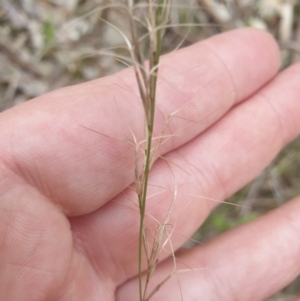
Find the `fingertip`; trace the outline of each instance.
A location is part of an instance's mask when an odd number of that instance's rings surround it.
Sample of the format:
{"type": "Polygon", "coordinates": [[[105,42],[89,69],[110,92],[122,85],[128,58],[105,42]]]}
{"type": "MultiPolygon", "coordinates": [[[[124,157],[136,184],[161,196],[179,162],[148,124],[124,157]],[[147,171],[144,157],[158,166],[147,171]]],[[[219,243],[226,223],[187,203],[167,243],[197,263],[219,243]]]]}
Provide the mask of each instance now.
{"type": "Polygon", "coordinates": [[[229,71],[237,92],[237,99],[243,99],[250,96],[253,92],[257,90],[271,79],[278,71],[280,64],[280,53],[278,45],[274,38],[268,33],[262,30],[251,28],[244,28],[242,29],[238,29],[222,34],[213,37],[203,42],[207,46],[220,58],[229,71]]]}
{"type": "Polygon", "coordinates": [[[259,92],[264,97],[268,99],[276,113],[281,124],[283,139],[284,144],[288,143],[293,140],[299,135],[300,131],[300,87],[299,83],[300,73],[300,63],[296,63],[283,71],[268,85],[264,89],[259,92]]]}

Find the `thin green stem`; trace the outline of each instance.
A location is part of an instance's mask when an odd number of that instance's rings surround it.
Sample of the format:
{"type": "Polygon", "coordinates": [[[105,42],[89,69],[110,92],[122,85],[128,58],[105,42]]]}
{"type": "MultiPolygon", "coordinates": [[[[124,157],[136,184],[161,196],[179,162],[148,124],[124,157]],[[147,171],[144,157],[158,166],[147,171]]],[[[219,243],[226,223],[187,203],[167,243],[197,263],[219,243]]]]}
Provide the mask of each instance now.
{"type": "MultiPolygon", "coordinates": [[[[138,250],[138,267],[139,289],[139,297],[140,301],[148,300],[147,296],[147,289],[151,274],[151,265],[148,269],[145,286],[143,289],[142,273],[143,251],[143,246],[146,245],[144,240],[146,235],[145,228],[145,221],[146,205],[148,185],[149,175],[152,163],[152,152],[151,154],[152,147],[155,113],[157,81],[159,61],[160,59],[163,33],[163,29],[156,30],[156,28],[161,26],[165,20],[168,9],[166,9],[166,5],[170,5],[170,0],[158,0],[158,6],[154,7],[152,1],[154,0],[149,0],[149,7],[150,27],[150,36],[149,34],[150,41],[151,53],[149,63],[149,78],[143,77],[145,90],[142,91],[141,95],[145,109],[145,132],[146,138],[145,157],[143,171],[141,177],[141,189],[138,194],[140,215],[139,239],[138,250]]],[[[137,60],[141,65],[141,55],[134,54],[137,56],[137,60]]],[[[136,45],[135,49],[140,52],[139,47],[136,45]]]]}
{"type": "Polygon", "coordinates": [[[146,151],[145,156],[146,154],[146,160],[144,173],[143,186],[141,197],[140,208],[140,213],[139,246],[139,280],[140,296],[140,300],[143,301],[144,297],[143,289],[142,284],[142,257],[144,232],[144,228],[145,214],[146,204],[147,192],[149,175],[150,167],[151,149],[152,145],[153,129],[153,122],[151,122],[154,118],[154,109],[153,112],[150,123],[148,126],[147,134],[148,132],[146,151]]]}

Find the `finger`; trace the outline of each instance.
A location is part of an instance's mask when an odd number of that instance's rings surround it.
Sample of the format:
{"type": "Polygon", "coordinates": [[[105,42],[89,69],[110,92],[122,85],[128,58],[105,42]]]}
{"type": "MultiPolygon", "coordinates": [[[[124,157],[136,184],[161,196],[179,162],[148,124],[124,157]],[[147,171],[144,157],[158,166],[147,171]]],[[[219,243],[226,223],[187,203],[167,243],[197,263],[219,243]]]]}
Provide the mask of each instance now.
{"type": "MultiPolygon", "coordinates": [[[[78,215],[91,212],[119,193],[133,181],[135,155],[132,140],[132,132],[140,142],[143,138],[143,109],[138,95],[132,70],[127,70],[113,76],[57,91],[3,113],[0,120],[1,128],[1,144],[0,148],[2,161],[17,174],[23,177],[31,185],[35,186],[52,201],[60,205],[67,215],[78,215]]],[[[162,60],[160,71],[161,80],[158,87],[156,125],[156,135],[159,136],[167,115],[177,112],[171,120],[166,134],[173,137],[160,149],[162,154],[182,145],[203,131],[217,120],[235,104],[251,94],[273,77],[277,70],[279,61],[278,49],[273,39],[267,34],[261,31],[250,29],[245,29],[227,33],[169,55],[162,60]],[[259,60],[260,66],[256,68],[259,60]]]]}
{"type": "MultiPolygon", "coordinates": [[[[192,234],[205,219],[214,207],[259,174],[270,162],[284,145],[297,136],[300,132],[300,104],[299,100],[300,88],[298,81],[300,70],[300,63],[286,70],[250,99],[236,107],[202,135],[179,149],[172,152],[155,164],[150,177],[149,197],[147,201],[148,225],[152,229],[148,231],[149,238],[158,226],[157,220],[162,225],[171,205],[173,194],[177,187],[177,194],[171,212],[171,220],[167,223],[174,226],[167,228],[172,235],[171,240],[174,251],[192,234]]],[[[124,194],[120,194],[115,200],[91,215],[73,220],[72,225],[74,231],[82,231],[82,240],[87,242],[89,256],[98,259],[99,270],[109,270],[118,285],[136,274],[136,262],[139,213],[134,204],[136,197],[134,191],[128,189],[124,194]],[[104,254],[102,248],[103,242],[109,252],[104,254]]],[[[167,252],[161,252],[161,260],[170,254],[171,250],[168,248],[167,252]]]]}
{"type": "MultiPolygon", "coordinates": [[[[166,285],[162,287],[152,300],[179,300],[196,300],[200,298],[204,300],[223,300],[258,301],[265,300],[290,283],[300,274],[300,242],[299,238],[300,228],[300,197],[246,225],[237,228],[223,235],[204,245],[178,255],[176,276],[172,278],[166,285]]],[[[117,300],[138,300],[136,291],[137,285],[137,280],[133,280],[121,287],[117,293],[117,300]]],[[[173,269],[173,264],[170,259],[160,267],[153,279],[153,285],[158,284],[160,280],[173,269]]]]}

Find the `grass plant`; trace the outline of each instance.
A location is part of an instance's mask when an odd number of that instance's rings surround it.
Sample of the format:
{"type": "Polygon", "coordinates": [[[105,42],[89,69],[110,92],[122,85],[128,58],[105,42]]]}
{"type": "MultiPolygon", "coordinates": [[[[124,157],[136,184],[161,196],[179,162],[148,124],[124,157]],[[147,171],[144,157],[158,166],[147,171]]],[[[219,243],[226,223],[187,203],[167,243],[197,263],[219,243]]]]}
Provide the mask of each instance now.
{"type": "Polygon", "coordinates": [[[130,21],[131,41],[126,40],[127,46],[134,64],[133,66],[137,83],[145,114],[144,119],[144,125],[145,141],[143,167],[140,173],[138,160],[136,160],[135,176],[136,190],[138,201],[140,217],[138,252],[139,301],[148,301],[168,278],[156,286],[152,291],[148,292],[148,286],[158,261],[158,255],[164,239],[169,218],[169,213],[168,213],[164,224],[158,229],[151,247],[149,245],[147,230],[145,226],[146,206],[149,175],[151,167],[155,159],[155,153],[158,148],[154,148],[155,152],[152,151],[153,141],[153,131],[154,127],[157,81],[159,69],[159,64],[162,48],[162,41],[164,33],[164,27],[168,22],[171,5],[171,0],[160,0],[156,1],[150,0],[146,3],[148,7],[148,15],[145,19],[144,25],[147,30],[149,49],[148,63],[146,65],[143,56],[143,50],[139,41],[135,25],[136,20],[134,16],[134,0],[129,0],[128,4],[130,16],[130,21]],[[143,272],[142,268],[143,256],[146,256],[147,264],[146,279],[143,286],[143,272]]]}
{"type": "Polygon", "coordinates": [[[159,283],[154,288],[150,288],[150,282],[159,261],[159,257],[161,252],[168,243],[171,246],[169,230],[169,225],[174,202],[176,198],[176,189],[172,193],[172,200],[168,210],[162,223],[156,222],[156,231],[150,235],[146,224],[148,191],[150,170],[158,156],[160,146],[169,138],[165,134],[171,116],[167,117],[159,137],[154,137],[154,133],[157,91],[157,86],[164,34],[169,25],[171,16],[172,0],[148,0],[140,1],[128,0],[127,6],[118,5],[114,8],[120,9],[128,15],[129,25],[129,37],[121,29],[105,20],[103,21],[117,31],[124,40],[129,54],[129,59],[122,56],[115,57],[120,61],[132,66],[138,88],[140,98],[143,106],[144,118],[144,136],[141,142],[138,142],[133,132],[132,134],[135,147],[135,189],[138,201],[139,214],[138,251],[137,260],[139,284],[138,289],[139,301],[149,301],[153,296],[171,277],[175,272],[175,268],[176,264],[174,255],[174,272],[168,275],[159,283]],[[146,269],[142,264],[146,261],[146,269]]]}

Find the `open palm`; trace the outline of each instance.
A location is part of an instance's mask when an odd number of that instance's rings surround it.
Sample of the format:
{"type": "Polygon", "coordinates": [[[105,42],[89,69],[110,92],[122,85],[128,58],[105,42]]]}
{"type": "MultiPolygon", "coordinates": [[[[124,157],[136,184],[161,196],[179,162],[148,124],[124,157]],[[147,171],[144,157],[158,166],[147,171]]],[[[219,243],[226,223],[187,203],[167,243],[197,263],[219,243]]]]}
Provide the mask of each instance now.
{"type": "MultiPolygon", "coordinates": [[[[135,208],[136,196],[129,186],[133,183],[135,154],[131,131],[140,140],[143,134],[143,113],[131,70],[125,70],[113,76],[53,92],[2,113],[0,119],[0,299],[6,301],[83,301],[109,300],[130,301],[138,300],[137,267],[137,246],[139,214],[135,208]]],[[[300,131],[300,64],[293,66],[276,76],[279,63],[279,54],[276,44],[270,36],[258,30],[246,29],[226,33],[164,57],[160,70],[156,136],[161,132],[166,116],[172,115],[168,128],[169,137],[160,149],[160,156],[151,170],[148,215],[158,221],[162,220],[170,204],[167,200],[175,182],[178,192],[171,217],[173,226],[172,245],[176,251],[208,216],[217,203],[211,199],[223,201],[260,173],[284,145],[296,137],[300,131]],[[161,192],[160,187],[170,188],[161,192]]],[[[248,301],[263,300],[291,282],[300,273],[300,199],[298,198],[257,220],[227,233],[204,245],[188,251],[180,251],[177,255],[178,272],[157,293],[152,300],[197,300],[248,301]]],[[[173,260],[167,251],[161,254],[162,261],[153,277],[154,286],[173,268],[173,260]]]]}

